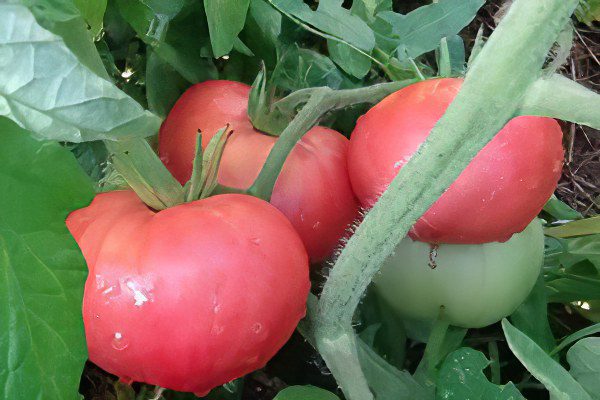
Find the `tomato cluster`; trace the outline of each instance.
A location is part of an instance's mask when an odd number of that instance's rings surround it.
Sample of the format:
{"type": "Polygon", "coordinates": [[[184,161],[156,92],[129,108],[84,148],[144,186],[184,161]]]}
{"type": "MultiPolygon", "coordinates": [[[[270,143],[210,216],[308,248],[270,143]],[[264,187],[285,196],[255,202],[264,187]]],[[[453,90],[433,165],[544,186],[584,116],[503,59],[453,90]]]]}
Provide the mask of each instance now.
{"type": "MultiPolygon", "coordinates": [[[[106,370],[126,380],[143,381],[178,390],[205,394],[212,388],[263,366],[287,340],[304,314],[309,287],[309,264],[329,257],[358,215],[358,202],[368,209],[427,137],[460,88],[458,78],[424,81],[390,95],[359,119],[350,140],[326,127],[314,127],[300,140],[285,162],[269,203],[245,194],[218,195],[159,211],[150,210],[132,191],[117,191],[97,195],[91,205],[70,215],[66,223],[83,251],[90,272],[85,291],[83,310],[90,359],[106,370]]],[[[554,189],[562,166],[561,129],[553,119],[519,116],[508,123],[413,228],[384,266],[376,285],[383,297],[405,318],[434,319],[443,305],[443,315],[453,324],[468,327],[485,326],[511,313],[526,297],[538,276],[543,250],[543,235],[539,221],[532,221],[554,189]],[[436,244],[434,255],[428,242],[436,244]]],[[[234,131],[224,150],[217,179],[223,185],[245,190],[254,182],[277,138],[257,131],[247,115],[250,86],[235,82],[211,81],[192,86],[176,103],[159,132],[159,154],[165,165],[182,184],[190,178],[198,130],[204,148],[217,131],[227,125],[234,131]]]]}

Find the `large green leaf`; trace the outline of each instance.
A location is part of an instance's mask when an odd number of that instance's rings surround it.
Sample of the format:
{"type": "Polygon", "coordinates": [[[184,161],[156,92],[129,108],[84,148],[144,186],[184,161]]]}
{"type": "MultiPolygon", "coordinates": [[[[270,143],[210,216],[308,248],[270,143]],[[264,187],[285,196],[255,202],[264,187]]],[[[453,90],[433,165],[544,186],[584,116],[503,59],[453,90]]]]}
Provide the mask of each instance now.
{"type": "Polygon", "coordinates": [[[332,393],[322,389],[312,386],[292,386],[285,389],[278,393],[274,400],[339,400],[339,397],[332,393]]]}
{"type": "Polygon", "coordinates": [[[559,363],[554,360],[531,339],[508,322],[508,320],[504,319],[502,325],[508,344],[513,353],[532,375],[544,385],[556,400],[592,400],[583,388],[559,363]]]}
{"type": "Polygon", "coordinates": [[[144,42],[153,48],[157,55],[172,66],[177,72],[190,82],[195,83],[216,78],[216,70],[209,57],[212,53],[208,42],[204,40],[208,35],[208,28],[205,23],[204,9],[198,2],[186,0],[177,14],[172,14],[178,9],[169,9],[169,14],[161,14],[146,4],[147,0],[117,0],[118,7],[121,14],[129,23],[144,42]]]}
{"type": "Polygon", "coordinates": [[[97,76],[84,66],[68,49],[61,38],[42,28],[27,8],[20,5],[0,4],[0,115],[8,116],[23,127],[29,129],[39,138],[77,142],[102,139],[115,139],[119,137],[139,137],[151,135],[157,131],[160,121],[156,116],[145,110],[136,102],[109,82],[97,76]]]}
{"type": "Polygon", "coordinates": [[[0,357],[0,398],[8,400],[54,399],[58,400],[79,398],[77,392],[81,373],[86,357],[86,352],[81,313],[81,305],[86,271],[84,259],[66,228],[64,221],[68,213],[89,203],[93,195],[91,182],[78,165],[73,155],[66,149],[55,142],[43,142],[32,139],[29,133],[5,118],[0,118],[0,134],[2,138],[0,149],[0,243],[0,357]]]}
{"type": "Polygon", "coordinates": [[[595,400],[600,400],[600,337],[589,337],[579,341],[568,350],[567,355],[567,360],[571,368],[570,373],[590,395],[595,400]]]}
{"type": "Polygon", "coordinates": [[[205,0],[204,3],[208,24],[213,52],[215,57],[220,57],[229,53],[232,49],[236,38],[244,26],[250,0],[205,0]]]}
{"type": "Polygon", "coordinates": [[[21,3],[29,8],[40,25],[51,32],[61,37],[69,50],[77,57],[79,61],[93,72],[102,78],[109,79],[100,57],[94,45],[92,35],[98,34],[102,25],[102,20],[106,6],[106,0],[85,1],[81,0],[12,0],[13,3],[21,3]],[[89,23],[91,30],[86,29],[89,23]]]}
{"type": "Polygon", "coordinates": [[[502,386],[495,385],[489,382],[483,371],[490,363],[486,358],[483,353],[469,348],[461,348],[448,355],[440,369],[437,380],[437,384],[436,399],[453,400],[462,400],[466,399],[475,400],[526,400],[512,383],[502,386]]]}
{"type": "Polygon", "coordinates": [[[382,12],[377,15],[377,22],[373,26],[377,27],[378,43],[383,49],[389,52],[396,51],[400,57],[409,57],[414,58],[438,47],[442,38],[455,35],[472,21],[480,7],[484,4],[486,0],[440,0],[439,2],[421,7],[405,15],[387,11],[382,12]]]}

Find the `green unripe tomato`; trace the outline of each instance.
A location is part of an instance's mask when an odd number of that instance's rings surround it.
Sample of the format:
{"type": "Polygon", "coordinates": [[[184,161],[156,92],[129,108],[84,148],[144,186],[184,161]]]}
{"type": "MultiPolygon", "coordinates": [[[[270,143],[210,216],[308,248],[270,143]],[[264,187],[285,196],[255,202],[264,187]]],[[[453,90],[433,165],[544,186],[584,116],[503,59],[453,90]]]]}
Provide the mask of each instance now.
{"type": "Polygon", "coordinates": [[[523,231],[514,235],[504,243],[495,242],[476,245],[463,245],[441,244],[437,249],[437,256],[428,244],[405,238],[398,246],[394,254],[386,262],[374,282],[380,294],[403,318],[421,320],[433,320],[439,315],[440,307],[444,305],[444,317],[453,325],[469,328],[483,327],[492,324],[509,315],[523,302],[535,284],[543,262],[544,246],[544,237],[541,223],[537,218],[523,231]],[[430,267],[430,259],[434,260],[435,268],[430,267]]]}

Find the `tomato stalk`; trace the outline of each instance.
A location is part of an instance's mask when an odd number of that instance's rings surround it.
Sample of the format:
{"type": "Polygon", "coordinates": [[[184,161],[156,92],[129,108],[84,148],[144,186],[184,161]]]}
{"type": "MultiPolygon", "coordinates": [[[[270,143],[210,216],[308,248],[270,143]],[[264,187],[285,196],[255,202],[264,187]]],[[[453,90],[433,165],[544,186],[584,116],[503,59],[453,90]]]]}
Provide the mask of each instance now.
{"type": "Polygon", "coordinates": [[[282,115],[291,114],[299,104],[306,103],[285,128],[274,145],[259,175],[247,192],[252,195],[266,200],[270,199],[275,184],[287,157],[297,143],[319,120],[324,114],[330,111],[347,107],[354,104],[376,102],[388,95],[416,81],[414,80],[403,81],[379,84],[364,88],[357,89],[335,90],[325,87],[306,89],[295,92],[273,104],[273,109],[277,110],[274,118],[281,119],[282,115]]]}
{"type": "Polygon", "coordinates": [[[354,312],[365,290],[380,267],[414,223],[454,181],[471,160],[518,111],[528,90],[541,76],[541,70],[548,52],[577,5],[578,0],[548,0],[541,2],[517,0],[484,47],[467,74],[462,90],[421,147],[403,168],[356,230],[336,262],[324,287],[318,306],[314,329],[318,349],[349,400],[368,400],[373,398],[363,371],[347,367],[359,364],[356,336],[351,325],[354,312]]]}

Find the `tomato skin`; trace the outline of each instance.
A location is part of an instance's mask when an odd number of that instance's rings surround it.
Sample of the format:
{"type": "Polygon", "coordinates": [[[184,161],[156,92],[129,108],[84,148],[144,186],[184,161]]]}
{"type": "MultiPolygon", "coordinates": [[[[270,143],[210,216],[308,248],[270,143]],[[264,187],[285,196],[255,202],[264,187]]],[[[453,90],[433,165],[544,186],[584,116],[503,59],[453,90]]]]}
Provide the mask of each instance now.
{"type": "Polygon", "coordinates": [[[211,389],[263,366],[289,338],[305,312],[305,304],[309,289],[308,258],[300,238],[283,215],[268,203],[250,196],[233,194],[215,196],[158,212],[151,211],[130,190],[98,194],[90,206],[72,213],[67,220],[68,227],[81,248],[88,265],[89,273],[84,292],[83,315],[90,359],[105,370],[126,380],[141,381],[176,390],[205,394],[211,389]]]}
{"type": "MultiPolygon", "coordinates": [[[[313,262],[321,261],[330,255],[358,214],[358,205],[350,183],[347,167],[348,140],[338,132],[324,127],[314,127],[298,143],[286,161],[274,188],[271,203],[286,215],[301,237],[313,262]]],[[[226,146],[219,171],[218,179],[221,184],[237,188],[246,189],[251,185],[258,175],[277,138],[260,133],[254,129],[247,115],[247,106],[250,87],[241,83],[229,81],[207,81],[193,86],[185,92],[175,105],[162,125],[159,136],[159,153],[165,165],[180,182],[184,183],[191,175],[197,129],[203,132],[202,142],[204,148],[217,131],[229,123],[234,132],[226,146]]]]}
{"type": "Polygon", "coordinates": [[[394,255],[388,259],[374,280],[376,289],[400,316],[409,319],[428,321],[437,319],[441,306],[444,306],[444,317],[453,325],[469,328],[479,328],[492,324],[509,315],[523,302],[533,287],[539,275],[543,263],[544,245],[544,237],[541,222],[536,218],[523,232],[515,234],[509,241],[472,245],[440,244],[435,258],[436,268],[432,269],[429,265],[431,246],[427,244],[406,238],[399,244],[394,255]]]}
{"type": "MultiPolygon", "coordinates": [[[[561,174],[563,159],[562,132],[556,120],[548,118],[521,116],[511,120],[471,162],[459,177],[412,228],[410,234],[416,240],[433,243],[482,243],[507,240],[516,232],[521,232],[539,212],[554,190],[561,174]]],[[[359,119],[351,138],[348,158],[350,178],[355,192],[364,207],[370,208],[402,167],[411,157],[443,114],[460,89],[462,79],[436,79],[416,83],[387,97],[359,119]]]]}

